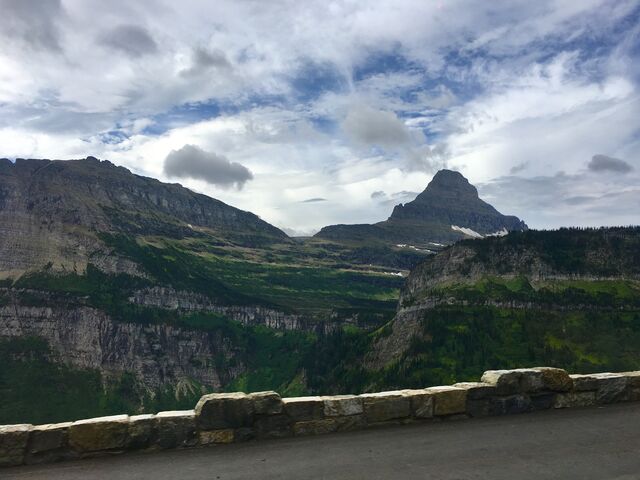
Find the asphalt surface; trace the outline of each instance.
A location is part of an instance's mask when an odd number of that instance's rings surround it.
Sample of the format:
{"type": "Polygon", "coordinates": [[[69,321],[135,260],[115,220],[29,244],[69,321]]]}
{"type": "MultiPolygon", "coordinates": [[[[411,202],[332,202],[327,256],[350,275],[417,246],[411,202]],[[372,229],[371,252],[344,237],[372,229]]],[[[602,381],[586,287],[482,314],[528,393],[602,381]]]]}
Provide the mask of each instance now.
{"type": "Polygon", "coordinates": [[[312,437],[255,442],[190,450],[137,454],[0,470],[0,479],[88,480],[147,479],[157,480],[299,479],[367,479],[525,480],[529,479],[640,480],[640,404],[621,404],[600,408],[544,411],[530,414],[393,427],[312,437]]]}

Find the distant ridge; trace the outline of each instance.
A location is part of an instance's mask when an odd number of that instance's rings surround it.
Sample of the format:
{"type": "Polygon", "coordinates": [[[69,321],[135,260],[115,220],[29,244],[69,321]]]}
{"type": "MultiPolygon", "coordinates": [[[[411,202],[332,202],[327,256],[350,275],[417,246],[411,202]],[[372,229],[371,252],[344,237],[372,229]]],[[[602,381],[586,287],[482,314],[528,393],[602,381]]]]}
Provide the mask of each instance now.
{"type": "Polygon", "coordinates": [[[177,184],[167,184],[154,179],[133,174],[127,169],[93,157],[80,160],[67,160],[17,159],[15,163],[0,158],[0,275],[7,276],[19,275],[23,272],[48,265],[57,270],[84,271],[90,258],[110,271],[128,271],[122,261],[110,258],[110,250],[99,240],[102,234],[158,235],[171,238],[208,237],[221,244],[230,244],[250,247],[290,241],[286,234],[252,213],[240,210],[208,196],[196,193],[177,184]]]}
{"type": "Polygon", "coordinates": [[[444,169],[437,172],[424,191],[411,202],[395,206],[391,215],[387,220],[374,224],[344,225],[335,225],[324,227],[315,236],[319,238],[342,242],[361,242],[365,241],[404,244],[427,247],[430,242],[451,243],[462,238],[502,235],[510,231],[520,231],[527,230],[527,225],[517,217],[503,215],[492,206],[480,199],[476,188],[459,172],[444,169]]]}

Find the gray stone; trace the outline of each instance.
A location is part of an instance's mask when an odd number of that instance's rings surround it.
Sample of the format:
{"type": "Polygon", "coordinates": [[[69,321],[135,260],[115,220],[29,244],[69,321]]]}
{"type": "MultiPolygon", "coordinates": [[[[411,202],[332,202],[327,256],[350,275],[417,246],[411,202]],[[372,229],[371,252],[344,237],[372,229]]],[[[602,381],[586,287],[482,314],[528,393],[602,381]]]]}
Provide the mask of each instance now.
{"type": "Polygon", "coordinates": [[[142,449],[151,447],[154,444],[157,437],[157,431],[158,423],[155,415],[147,414],[140,415],[132,416],[129,419],[129,423],[127,448],[132,449],[142,449]]]}
{"type": "Polygon", "coordinates": [[[554,404],[555,400],[556,393],[552,392],[538,393],[530,395],[530,399],[533,410],[543,410],[552,408],[554,404]]]}
{"type": "Polygon", "coordinates": [[[425,389],[426,392],[433,395],[434,399],[434,413],[436,416],[457,414],[466,412],[466,400],[467,390],[460,388],[449,386],[438,386],[425,389]]]}
{"type": "Polygon", "coordinates": [[[618,402],[627,400],[630,394],[629,385],[629,378],[625,374],[607,373],[597,373],[599,374],[579,375],[571,375],[573,382],[575,391],[596,391],[596,402],[602,404],[618,402]]]}
{"type": "Polygon", "coordinates": [[[630,387],[634,389],[640,389],[640,371],[631,371],[629,372],[625,372],[621,374],[628,378],[628,382],[630,387]]]}
{"type": "Polygon", "coordinates": [[[363,405],[364,414],[367,422],[371,424],[396,419],[409,417],[411,414],[411,398],[401,392],[382,392],[380,393],[373,393],[360,395],[363,405]]]}
{"type": "Polygon", "coordinates": [[[196,419],[194,410],[188,410],[186,411],[171,411],[161,412],[156,415],[158,442],[159,448],[178,448],[192,446],[196,445],[197,441],[196,430],[196,419]]]}
{"type": "Polygon", "coordinates": [[[283,398],[283,404],[284,412],[295,421],[302,421],[322,419],[324,416],[324,401],[322,397],[316,396],[310,396],[306,397],[301,397],[283,398]]]}
{"type": "Polygon", "coordinates": [[[337,427],[337,431],[349,431],[362,429],[366,427],[366,420],[363,414],[357,415],[352,415],[341,417],[335,417],[337,427]]]}
{"type": "Polygon", "coordinates": [[[33,427],[31,424],[20,424],[16,425],[10,425],[0,426],[0,466],[12,466],[19,465],[23,463],[30,433],[33,427]]]}
{"type": "Polygon", "coordinates": [[[585,407],[596,405],[596,393],[593,391],[573,391],[575,392],[560,393],[555,396],[553,407],[556,408],[562,408],[585,407]]]}
{"type": "Polygon", "coordinates": [[[292,421],[290,417],[281,413],[280,415],[270,415],[257,417],[254,423],[254,430],[258,438],[278,438],[287,437],[292,435],[292,421]]]}
{"type": "Polygon", "coordinates": [[[197,420],[198,428],[202,430],[215,430],[232,428],[232,429],[251,426],[253,422],[254,410],[254,403],[251,397],[243,393],[214,393],[202,397],[196,405],[195,410],[197,420]]]}
{"type": "Polygon", "coordinates": [[[77,421],[72,423],[68,428],[69,444],[72,449],[77,452],[82,453],[124,449],[126,445],[129,419],[129,415],[115,415],[117,416],[102,417],[77,421]]]}
{"type": "Polygon", "coordinates": [[[283,409],[283,405],[282,400],[279,394],[273,391],[268,391],[262,392],[251,393],[249,396],[253,404],[255,414],[260,415],[273,415],[282,413],[283,409]]]}
{"type": "Polygon", "coordinates": [[[335,396],[323,397],[324,403],[324,415],[328,417],[343,416],[355,415],[363,413],[363,407],[362,400],[360,397],[353,395],[339,395],[335,396]]]}
{"type": "Polygon", "coordinates": [[[519,394],[506,397],[496,397],[491,400],[490,415],[505,415],[525,413],[533,410],[533,406],[530,397],[519,394]]]}

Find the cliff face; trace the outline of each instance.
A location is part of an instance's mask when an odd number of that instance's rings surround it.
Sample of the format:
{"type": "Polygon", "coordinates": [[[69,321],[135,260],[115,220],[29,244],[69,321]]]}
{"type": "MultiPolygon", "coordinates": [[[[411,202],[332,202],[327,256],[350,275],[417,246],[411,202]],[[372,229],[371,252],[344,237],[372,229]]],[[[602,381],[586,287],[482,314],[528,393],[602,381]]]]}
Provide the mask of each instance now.
{"type": "Polygon", "coordinates": [[[379,337],[368,354],[365,363],[370,369],[380,369],[401,358],[415,340],[431,342],[432,338],[427,326],[433,311],[453,308],[457,313],[473,321],[473,315],[469,309],[480,308],[487,313],[486,318],[495,319],[491,311],[547,311],[562,318],[576,312],[589,312],[597,317],[615,312],[628,312],[634,315],[640,308],[640,228],[609,228],[597,230],[564,229],[559,231],[543,232],[529,231],[513,233],[505,237],[460,242],[427,259],[415,268],[408,277],[401,293],[396,316],[386,328],[387,335],[379,337]]]}
{"type": "Polygon", "coordinates": [[[126,169],[91,157],[84,160],[68,161],[30,160],[18,159],[15,164],[5,159],[0,160],[0,275],[7,277],[50,264],[57,270],[84,271],[90,258],[95,255],[103,258],[102,263],[107,271],[123,269],[127,273],[135,272],[135,267],[116,257],[106,261],[111,252],[99,239],[99,233],[159,235],[177,238],[207,236],[218,240],[244,246],[267,245],[276,242],[290,242],[286,234],[250,213],[234,208],[219,201],[193,192],[176,184],[165,184],[154,179],[134,175],[126,169]]]}
{"type": "Polygon", "coordinates": [[[80,306],[74,308],[44,307],[33,307],[10,304],[0,308],[0,337],[40,337],[48,342],[56,361],[79,368],[97,369],[107,377],[117,377],[125,372],[133,373],[144,386],[151,390],[166,386],[174,386],[195,381],[211,389],[219,389],[245,370],[241,355],[231,341],[220,333],[197,331],[169,325],[145,325],[115,322],[104,313],[92,308],[80,306]],[[224,358],[224,368],[214,364],[216,358],[224,358]]]}

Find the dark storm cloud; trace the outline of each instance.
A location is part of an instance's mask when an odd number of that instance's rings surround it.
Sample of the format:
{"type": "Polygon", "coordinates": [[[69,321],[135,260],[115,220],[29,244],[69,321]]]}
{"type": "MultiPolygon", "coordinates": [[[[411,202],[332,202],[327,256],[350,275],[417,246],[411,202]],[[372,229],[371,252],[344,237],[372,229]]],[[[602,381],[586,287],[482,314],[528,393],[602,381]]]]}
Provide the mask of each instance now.
{"type": "Polygon", "coordinates": [[[102,34],[99,38],[99,43],[113,49],[118,50],[132,57],[140,57],[149,54],[155,53],[158,49],[156,42],[150,34],[145,28],[134,25],[120,25],[102,34]]]}
{"type": "Polygon", "coordinates": [[[607,155],[598,154],[593,156],[591,160],[587,165],[589,170],[593,172],[612,172],[625,174],[631,172],[634,168],[629,164],[623,160],[607,156],[607,155]]]}
{"type": "Polygon", "coordinates": [[[302,201],[299,203],[314,203],[327,201],[327,199],[325,198],[320,197],[316,197],[314,198],[310,198],[302,201]]]}
{"type": "Polygon", "coordinates": [[[4,43],[20,43],[28,47],[38,50],[45,50],[60,51],[60,36],[57,21],[63,12],[63,8],[60,0],[1,0],[0,5],[0,34],[5,38],[4,43]]]}
{"type": "Polygon", "coordinates": [[[186,145],[180,149],[172,151],[167,157],[164,164],[164,173],[170,177],[198,179],[225,188],[235,187],[241,189],[247,181],[253,179],[253,175],[249,169],[238,163],[229,161],[226,157],[211,152],[207,152],[194,145],[186,145]]]}
{"type": "Polygon", "coordinates": [[[231,69],[231,64],[226,55],[222,50],[216,49],[209,50],[202,47],[197,47],[193,49],[192,61],[192,65],[187,69],[181,71],[179,75],[186,76],[196,76],[206,72],[212,69],[231,69]]]}

